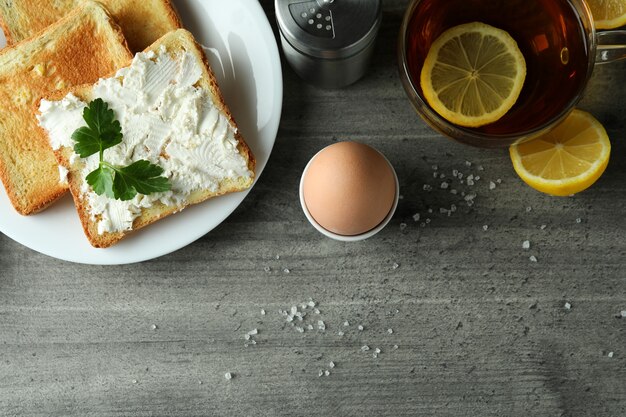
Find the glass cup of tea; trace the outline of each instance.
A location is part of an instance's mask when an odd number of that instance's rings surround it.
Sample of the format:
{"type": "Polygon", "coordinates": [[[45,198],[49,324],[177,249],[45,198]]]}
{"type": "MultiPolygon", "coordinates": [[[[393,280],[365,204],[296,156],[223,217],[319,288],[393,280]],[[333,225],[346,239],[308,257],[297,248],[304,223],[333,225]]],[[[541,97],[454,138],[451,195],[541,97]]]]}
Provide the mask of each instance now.
{"type": "Polygon", "coordinates": [[[581,98],[596,64],[610,62],[626,57],[626,30],[596,32],[590,9],[583,0],[413,0],[406,11],[401,28],[398,46],[398,54],[402,83],[414,108],[427,124],[444,135],[465,144],[487,148],[502,147],[534,138],[547,132],[558,125],[571,111],[581,98]],[[421,92],[420,79],[423,64],[433,42],[447,29],[469,22],[482,22],[506,31],[515,39],[526,60],[527,72],[524,86],[515,105],[499,121],[477,128],[467,128],[450,123],[431,108],[421,92]]]}

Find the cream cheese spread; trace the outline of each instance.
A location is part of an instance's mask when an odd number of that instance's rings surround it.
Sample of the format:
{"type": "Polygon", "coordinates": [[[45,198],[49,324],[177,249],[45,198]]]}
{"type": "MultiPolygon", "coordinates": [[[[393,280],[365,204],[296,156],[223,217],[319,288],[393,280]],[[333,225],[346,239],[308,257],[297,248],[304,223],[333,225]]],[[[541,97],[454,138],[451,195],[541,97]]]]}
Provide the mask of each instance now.
{"type": "Polygon", "coordinates": [[[61,165],[58,166],[59,176],[59,183],[63,185],[68,184],[68,173],[69,173],[68,169],[61,165]]]}
{"type": "MultiPolygon", "coordinates": [[[[114,112],[122,127],[123,139],[122,143],[104,151],[104,160],[115,165],[126,166],[138,160],[144,159],[161,166],[172,184],[172,189],[168,192],[137,196],[128,202],[97,195],[84,180],[81,190],[86,196],[92,221],[98,221],[98,233],[126,231],[132,229],[133,221],[140,215],[143,208],[149,208],[158,202],[171,206],[183,207],[191,192],[206,189],[217,192],[221,181],[227,178],[251,178],[254,174],[248,169],[247,160],[237,150],[236,130],[227,117],[216,107],[209,90],[195,86],[202,76],[202,68],[195,56],[187,52],[170,54],[163,47],[157,52],[138,53],[129,67],[119,70],[114,77],[100,80],[93,88],[93,98],[102,98],[114,112]]],[[[62,147],[73,148],[72,132],[86,124],[81,116],[87,104],[70,93],[60,101],[41,100],[39,123],[48,133],[51,146],[55,150],[62,147]]],[[[84,159],[83,178],[99,166],[99,154],[84,159]]],[[[74,152],[69,161],[76,161],[78,157],[74,152]]]]}

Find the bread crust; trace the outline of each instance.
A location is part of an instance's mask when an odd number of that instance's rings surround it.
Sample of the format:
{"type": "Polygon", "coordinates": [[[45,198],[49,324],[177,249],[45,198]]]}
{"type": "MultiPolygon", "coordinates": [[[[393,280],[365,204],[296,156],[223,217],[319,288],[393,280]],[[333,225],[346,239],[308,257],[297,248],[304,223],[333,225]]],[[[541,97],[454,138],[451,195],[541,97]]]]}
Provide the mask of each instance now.
{"type": "Polygon", "coordinates": [[[39,98],[49,94],[59,88],[96,81],[99,77],[128,62],[132,57],[120,28],[102,6],[96,2],[88,1],[83,6],[40,33],[37,37],[19,42],[12,47],[0,51],[0,102],[4,108],[0,115],[0,176],[8,196],[17,212],[24,215],[34,214],[44,209],[65,193],[69,187],[59,182],[58,163],[49,145],[47,135],[39,127],[35,115],[39,98]]]}
{"type": "MultiPolygon", "coordinates": [[[[106,248],[112,246],[131,233],[179,211],[190,205],[196,204],[211,198],[234,192],[242,191],[252,186],[254,175],[250,178],[226,179],[219,184],[218,191],[198,190],[193,192],[183,207],[169,206],[158,203],[147,209],[142,209],[141,215],[135,219],[132,231],[99,234],[97,228],[97,221],[92,221],[86,196],[81,193],[81,187],[85,179],[81,176],[84,165],[80,160],[70,166],[69,159],[73,151],[68,148],[63,148],[55,152],[58,162],[69,170],[68,179],[71,192],[85,233],[91,245],[97,248],[106,248]]],[[[216,79],[212,71],[201,46],[196,42],[191,33],[183,29],[180,29],[169,33],[148,47],[145,51],[157,51],[164,45],[169,53],[184,50],[191,53],[202,63],[203,75],[199,82],[200,86],[211,91],[212,99],[222,114],[226,115],[233,126],[237,126],[231,112],[224,100],[216,79]]],[[[92,92],[93,84],[78,87],[51,95],[48,99],[53,100],[60,100],[69,92],[86,102],[93,100],[92,92]]],[[[256,161],[249,147],[238,129],[235,136],[238,142],[237,148],[240,153],[247,161],[249,170],[254,174],[256,166],[256,161]]]]}

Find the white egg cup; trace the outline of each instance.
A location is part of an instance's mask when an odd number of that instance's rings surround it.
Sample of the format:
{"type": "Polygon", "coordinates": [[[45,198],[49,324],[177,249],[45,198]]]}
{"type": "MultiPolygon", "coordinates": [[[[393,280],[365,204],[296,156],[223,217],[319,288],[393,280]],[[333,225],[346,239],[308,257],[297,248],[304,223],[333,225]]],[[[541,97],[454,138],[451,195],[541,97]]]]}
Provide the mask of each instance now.
{"type": "Polygon", "coordinates": [[[304,179],[311,164],[315,159],[325,148],[317,153],[309,162],[305,168],[302,175],[299,188],[299,193],[301,206],[305,215],[308,220],[319,232],[328,237],[335,240],[345,242],[355,242],[364,240],[372,237],[384,229],[393,217],[399,202],[400,190],[397,174],[393,166],[389,161],[382,153],[375,149],[374,150],[380,154],[389,166],[394,176],[395,182],[395,196],[393,205],[389,212],[382,222],[372,229],[364,233],[357,235],[342,235],[331,232],[323,227],[313,218],[306,205],[304,195],[304,179]]]}

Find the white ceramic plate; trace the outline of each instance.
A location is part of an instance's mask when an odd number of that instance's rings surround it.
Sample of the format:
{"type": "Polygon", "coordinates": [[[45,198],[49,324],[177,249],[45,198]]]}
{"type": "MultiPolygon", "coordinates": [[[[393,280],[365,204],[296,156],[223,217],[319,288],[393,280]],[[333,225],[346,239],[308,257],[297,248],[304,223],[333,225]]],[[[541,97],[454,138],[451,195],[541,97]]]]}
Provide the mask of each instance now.
{"type": "MultiPolygon", "coordinates": [[[[264,12],[257,0],[173,0],[184,24],[204,46],[227,103],[257,160],[257,181],[267,162],[276,138],[282,107],[282,77],[280,60],[274,35],[264,12]]],[[[139,262],[165,255],[188,245],[216,227],[232,213],[246,196],[247,192],[233,194],[213,199],[169,217],[133,234],[112,248],[93,249],[84,235],[70,195],[40,214],[24,217],[14,211],[2,186],[0,186],[0,232],[31,249],[56,258],[74,262],[92,264],[121,264],[139,262]]],[[[5,47],[5,40],[0,30],[0,47],[5,47]]]]}

